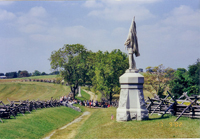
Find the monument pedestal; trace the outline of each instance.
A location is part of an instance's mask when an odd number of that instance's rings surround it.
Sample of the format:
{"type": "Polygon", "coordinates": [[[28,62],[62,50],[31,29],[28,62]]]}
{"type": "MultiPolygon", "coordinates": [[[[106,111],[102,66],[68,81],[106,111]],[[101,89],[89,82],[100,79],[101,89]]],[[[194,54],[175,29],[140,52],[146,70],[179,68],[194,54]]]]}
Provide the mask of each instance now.
{"type": "Polygon", "coordinates": [[[138,120],[143,120],[148,119],[148,110],[146,109],[146,105],[144,100],[143,89],[144,77],[136,71],[130,70],[128,69],[121,77],[120,75],[121,93],[120,91],[119,108],[118,106],[117,111],[116,120],[119,121],[138,120]]]}

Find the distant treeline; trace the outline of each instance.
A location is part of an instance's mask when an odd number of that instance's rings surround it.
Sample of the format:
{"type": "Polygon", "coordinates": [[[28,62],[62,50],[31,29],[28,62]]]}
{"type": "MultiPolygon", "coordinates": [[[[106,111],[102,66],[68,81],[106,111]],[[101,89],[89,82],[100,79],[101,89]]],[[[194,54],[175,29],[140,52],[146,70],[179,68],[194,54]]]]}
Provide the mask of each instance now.
{"type": "Polygon", "coordinates": [[[32,73],[27,72],[29,71],[23,70],[24,71],[19,70],[18,72],[7,72],[6,74],[2,73],[0,73],[0,76],[6,76],[6,78],[16,78],[27,77],[34,76],[49,75],[55,75],[59,74],[59,71],[55,71],[48,74],[44,72],[40,72],[37,70],[36,70],[32,73]]]}

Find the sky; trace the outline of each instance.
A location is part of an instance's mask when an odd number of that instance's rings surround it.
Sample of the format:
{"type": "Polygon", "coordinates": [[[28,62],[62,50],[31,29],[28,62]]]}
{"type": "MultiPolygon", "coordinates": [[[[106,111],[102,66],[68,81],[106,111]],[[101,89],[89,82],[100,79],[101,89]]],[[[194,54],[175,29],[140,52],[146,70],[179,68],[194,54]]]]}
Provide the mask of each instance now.
{"type": "Polygon", "coordinates": [[[0,0],[0,73],[13,72],[13,71],[26,70],[31,73],[36,70],[48,73],[52,72],[49,59],[52,51],[62,48],[64,44],[75,44],[79,43],[83,45],[89,50],[96,52],[99,50],[110,52],[115,49],[119,49],[127,54],[124,44],[126,40],[133,17],[135,17],[140,56],[135,58],[137,68],[145,68],[149,66],[156,66],[163,64],[165,68],[170,67],[174,69],[180,68],[184,68],[188,69],[188,66],[194,64],[200,56],[200,0],[107,0],[69,1],[4,1],[0,0]]]}

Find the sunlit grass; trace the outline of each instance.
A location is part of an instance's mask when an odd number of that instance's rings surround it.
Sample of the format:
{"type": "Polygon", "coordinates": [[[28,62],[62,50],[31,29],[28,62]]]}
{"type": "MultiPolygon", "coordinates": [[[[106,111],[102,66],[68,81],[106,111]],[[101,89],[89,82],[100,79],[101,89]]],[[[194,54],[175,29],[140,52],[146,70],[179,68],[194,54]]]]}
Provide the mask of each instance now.
{"type": "Polygon", "coordinates": [[[75,97],[75,98],[82,101],[86,100],[90,100],[90,95],[81,89],[81,93],[82,97],[78,97],[78,95],[77,97],[78,93],[75,97]]]}
{"type": "Polygon", "coordinates": [[[12,101],[13,100],[28,100],[26,99],[33,100],[39,100],[37,99],[44,100],[50,100],[52,96],[55,99],[57,99],[61,96],[63,96],[69,94],[70,90],[71,89],[67,86],[60,85],[51,83],[33,82],[16,82],[18,83],[12,82],[8,82],[10,83],[0,83],[0,101],[2,101],[5,103],[9,103],[7,99],[7,98],[12,101]]]}
{"type": "Polygon", "coordinates": [[[34,139],[43,137],[45,135],[53,130],[54,130],[63,126],[70,122],[81,114],[81,113],[67,107],[62,106],[62,107],[49,108],[45,109],[39,109],[36,111],[34,110],[31,114],[27,113],[24,116],[20,114],[17,117],[17,119],[3,119],[4,123],[0,123],[0,138],[3,139],[15,139],[20,138],[20,139],[24,138],[29,139],[33,138],[34,139]]]}
{"type": "Polygon", "coordinates": [[[182,117],[176,122],[173,121],[177,118],[172,116],[167,115],[163,118],[160,118],[160,116],[156,114],[150,117],[150,120],[143,121],[139,121],[117,122],[116,119],[116,108],[111,107],[113,108],[102,109],[98,109],[100,110],[94,112],[90,118],[86,120],[86,121],[78,130],[78,134],[77,132],[76,138],[130,138],[182,138],[199,138],[200,136],[200,120],[191,119],[184,117],[182,117]],[[115,115],[113,120],[111,120],[111,114],[115,115]]]}

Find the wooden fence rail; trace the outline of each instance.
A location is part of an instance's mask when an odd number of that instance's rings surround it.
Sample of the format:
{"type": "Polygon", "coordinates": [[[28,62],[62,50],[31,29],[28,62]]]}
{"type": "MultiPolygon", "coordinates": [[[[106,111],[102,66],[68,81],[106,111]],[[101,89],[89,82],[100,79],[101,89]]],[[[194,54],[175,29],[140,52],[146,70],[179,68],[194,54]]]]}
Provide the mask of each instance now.
{"type": "Polygon", "coordinates": [[[55,99],[50,98],[52,99],[51,100],[43,101],[39,100],[35,101],[36,100],[31,101],[27,100],[21,101],[22,100],[18,101],[10,101],[9,99],[7,100],[11,103],[6,105],[1,101],[0,102],[0,120],[3,124],[3,122],[2,118],[10,119],[10,118],[12,115],[15,119],[17,115],[17,114],[21,113],[23,115],[27,112],[31,113],[32,110],[37,110],[38,108],[43,109],[41,108],[56,107],[61,106],[61,104],[59,100],[55,99]]]}
{"type": "Polygon", "coordinates": [[[151,115],[154,113],[162,114],[162,118],[166,113],[171,114],[178,117],[177,118],[175,121],[176,121],[182,116],[184,116],[192,118],[196,118],[200,119],[200,104],[198,101],[200,98],[200,96],[195,96],[189,97],[188,98],[187,93],[182,93],[184,94],[177,99],[175,99],[167,90],[168,95],[163,99],[162,99],[157,96],[154,98],[148,98],[146,101],[147,110],[151,113],[151,115]],[[187,102],[188,104],[189,105],[185,105],[184,102],[187,102]],[[180,100],[184,98],[186,99],[182,100],[180,100]],[[181,104],[179,103],[180,101],[181,103],[181,104]]]}

